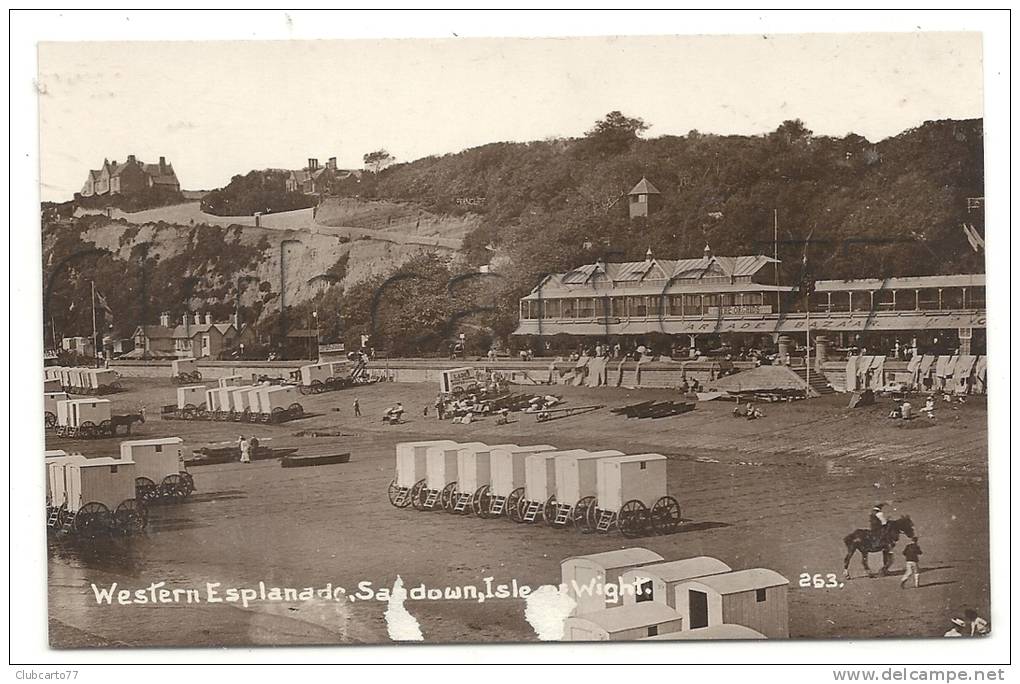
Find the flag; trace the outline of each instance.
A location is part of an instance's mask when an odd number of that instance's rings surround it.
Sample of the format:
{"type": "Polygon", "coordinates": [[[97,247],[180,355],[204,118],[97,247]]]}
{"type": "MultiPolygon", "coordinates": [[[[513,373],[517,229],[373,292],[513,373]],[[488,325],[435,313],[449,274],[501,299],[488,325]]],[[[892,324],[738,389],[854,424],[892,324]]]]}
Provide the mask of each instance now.
{"type": "Polygon", "coordinates": [[[976,252],[983,251],[985,244],[983,239],[972,225],[964,223],[962,226],[963,230],[972,249],[976,252]]]}
{"type": "Polygon", "coordinates": [[[99,309],[103,311],[105,317],[108,323],[112,323],[113,317],[113,312],[106,300],[99,290],[95,290],[96,301],[99,309]]]}

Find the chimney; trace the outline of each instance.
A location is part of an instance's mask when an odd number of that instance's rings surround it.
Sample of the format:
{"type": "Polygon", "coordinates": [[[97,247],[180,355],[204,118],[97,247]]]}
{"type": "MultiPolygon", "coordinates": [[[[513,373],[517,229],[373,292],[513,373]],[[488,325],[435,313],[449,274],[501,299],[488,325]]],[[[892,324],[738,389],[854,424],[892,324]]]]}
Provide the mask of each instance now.
{"type": "Polygon", "coordinates": [[[170,328],[170,316],[168,312],[162,312],[160,316],[160,326],[166,328],[170,328]]]}
{"type": "Polygon", "coordinates": [[[211,313],[207,312],[205,314],[205,324],[207,325],[211,325],[212,323],[212,318],[211,313]]]}
{"type": "Polygon", "coordinates": [[[314,158],[308,158],[308,170],[313,171],[318,168],[318,160],[314,158]]]}
{"type": "Polygon", "coordinates": [[[651,248],[649,247],[646,252],[645,257],[645,261],[650,263],[651,262],[653,258],[653,254],[651,248]]]}
{"type": "Polygon", "coordinates": [[[337,157],[329,157],[327,164],[327,168],[333,170],[337,170],[337,157]]]}
{"type": "Polygon", "coordinates": [[[127,156],[127,163],[131,164],[135,164],[136,163],[136,159],[135,155],[132,154],[127,156]]]}
{"type": "Polygon", "coordinates": [[[201,317],[200,313],[196,312],[195,311],[193,315],[194,319],[194,325],[201,325],[201,317]]]}
{"type": "Polygon", "coordinates": [[[707,260],[711,259],[712,255],[711,247],[707,244],[706,244],[703,251],[704,259],[707,260]]]}
{"type": "Polygon", "coordinates": [[[186,327],[187,325],[188,327],[188,317],[187,313],[186,313],[182,315],[182,325],[186,327]]]}
{"type": "Polygon", "coordinates": [[[165,156],[160,156],[159,159],[159,167],[161,172],[165,171],[166,163],[165,156]]]}
{"type": "Polygon", "coordinates": [[[240,319],[239,315],[236,311],[231,317],[231,321],[233,325],[236,330],[240,331],[240,319]]]}

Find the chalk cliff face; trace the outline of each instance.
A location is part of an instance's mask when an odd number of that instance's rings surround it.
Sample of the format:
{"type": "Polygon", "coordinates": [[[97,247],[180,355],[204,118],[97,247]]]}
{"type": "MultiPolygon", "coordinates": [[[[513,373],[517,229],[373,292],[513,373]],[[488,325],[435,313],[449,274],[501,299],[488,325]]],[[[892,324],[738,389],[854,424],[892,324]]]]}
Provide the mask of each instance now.
{"type": "MultiPolygon", "coordinates": [[[[317,295],[325,288],[346,287],[378,275],[388,274],[414,256],[428,251],[453,256],[471,225],[469,217],[451,217],[448,223],[440,216],[421,212],[423,220],[407,204],[363,202],[345,199],[341,211],[339,202],[324,204],[331,225],[321,224],[311,209],[262,216],[257,222],[254,216],[218,217],[202,212],[197,202],[166,206],[135,213],[79,208],[71,220],[43,222],[43,274],[44,282],[64,258],[92,247],[109,251],[107,256],[88,258],[58,275],[53,290],[55,312],[67,308],[89,289],[88,281],[94,279],[114,307],[119,334],[129,334],[133,325],[149,321],[162,310],[212,310],[222,317],[239,304],[255,315],[276,310],[281,291],[286,305],[297,305],[317,295]],[[191,297],[186,307],[181,299],[191,297]],[[190,286],[181,283],[191,277],[190,286]]],[[[72,328],[83,312],[80,308],[63,314],[72,328]]]]}

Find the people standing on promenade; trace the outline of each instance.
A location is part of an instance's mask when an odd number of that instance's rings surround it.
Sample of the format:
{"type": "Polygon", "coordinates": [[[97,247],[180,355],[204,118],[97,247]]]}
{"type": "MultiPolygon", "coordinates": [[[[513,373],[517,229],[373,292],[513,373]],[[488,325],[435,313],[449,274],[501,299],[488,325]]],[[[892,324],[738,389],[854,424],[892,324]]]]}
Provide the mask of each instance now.
{"type": "Polygon", "coordinates": [[[353,408],[355,417],[359,417],[362,415],[361,413],[360,402],[356,397],[353,402],[353,408]]]}
{"type": "Polygon", "coordinates": [[[240,451],[240,463],[251,463],[251,441],[242,435],[240,435],[238,439],[238,444],[240,451]]]}
{"type": "Polygon", "coordinates": [[[903,553],[906,564],[906,570],[900,582],[901,588],[905,588],[909,580],[913,577],[913,582],[914,588],[919,588],[919,557],[923,553],[918,544],[918,536],[913,536],[909,544],[904,548],[903,553]]]}

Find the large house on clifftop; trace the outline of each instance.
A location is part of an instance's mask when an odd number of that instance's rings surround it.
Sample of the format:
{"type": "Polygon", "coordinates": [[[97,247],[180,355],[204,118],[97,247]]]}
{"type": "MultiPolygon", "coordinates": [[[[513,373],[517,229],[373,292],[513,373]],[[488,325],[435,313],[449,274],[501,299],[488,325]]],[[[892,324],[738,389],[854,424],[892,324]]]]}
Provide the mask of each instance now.
{"type": "Polygon", "coordinates": [[[161,156],[158,163],[145,163],[137,160],[134,155],[129,155],[126,162],[121,163],[105,159],[101,168],[97,170],[90,170],[81,192],[84,197],[121,194],[128,194],[155,187],[161,188],[171,192],[180,192],[180,185],[172,165],[161,156]]]}

